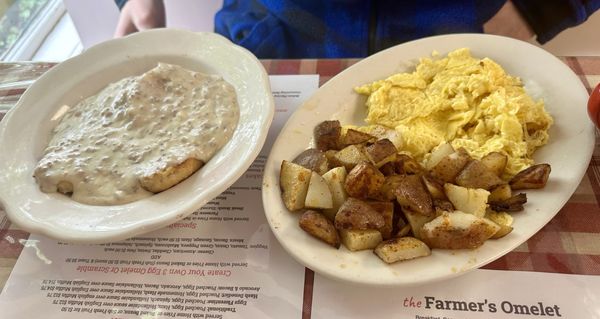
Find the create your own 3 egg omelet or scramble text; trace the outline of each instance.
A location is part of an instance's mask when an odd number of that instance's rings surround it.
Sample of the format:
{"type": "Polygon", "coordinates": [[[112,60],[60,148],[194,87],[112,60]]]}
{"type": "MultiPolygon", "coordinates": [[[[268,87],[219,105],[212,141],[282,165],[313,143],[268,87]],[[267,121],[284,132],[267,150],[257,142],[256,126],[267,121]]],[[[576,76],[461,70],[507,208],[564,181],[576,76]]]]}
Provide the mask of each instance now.
{"type": "Polygon", "coordinates": [[[314,130],[315,147],[304,151],[291,161],[282,161],[280,180],[283,200],[289,211],[302,212],[299,222],[300,227],[313,236],[337,248],[342,244],[351,251],[370,249],[385,262],[389,263],[430,255],[432,248],[449,249],[477,248],[490,238],[500,238],[512,232],[512,212],[523,210],[527,195],[514,191],[544,187],[550,173],[550,164],[534,164],[532,157],[535,150],[547,143],[553,119],[545,110],[543,101],[535,100],[528,95],[520,79],[507,74],[503,68],[491,59],[472,57],[468,49],[457,49],[444,57],[422,58],[413,72],[395,74],[387,78],[355,88],[356,92],[367,96],[366,102],[367,114],[364,126],[343,126],[336,120],[321,122],[314,130]]]}

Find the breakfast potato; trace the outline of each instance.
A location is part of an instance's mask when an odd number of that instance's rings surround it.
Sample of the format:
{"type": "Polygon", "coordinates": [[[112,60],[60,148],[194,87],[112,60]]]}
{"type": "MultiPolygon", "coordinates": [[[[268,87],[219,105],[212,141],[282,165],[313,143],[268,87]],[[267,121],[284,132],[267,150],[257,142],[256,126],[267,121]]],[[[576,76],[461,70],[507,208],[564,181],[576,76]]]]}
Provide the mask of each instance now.
{"type": "Polygon", "coordinates": [[[445,199],[447,198],[444,191],[443,185],[441,184],[436,180],[430,176],[428,175],[423,175],[422,177],[423,183],[433,199],[445,199]]]}
{"type": "Polygon", "coordinates": [[[340,230],[344,229],[346,230],[351,229],[355,230],[378,229],[384,227],[385,223],[384,217],[366,202],[355,198],[349,197],[342,205],[335,216],[334,224],[336,229],[340,230]]]}
{"type": "Polygon", "coordinates": [[[399,238],[394,238],[382,242],[375,248],[374,253],[386,263],[391,263],[428,256],[431,254],[430,248],[422,241],[413,237],[403,237],[399,238]]]}
{"type": "Polygon", "coordinates": [[[406,224],[399,228],[398,227],[398,231],[395,237],[399,237],[398,238],[407,236],[411,231],[412,229],[410,225],[411,224],[406,224]]]}
{"type": "Polygon", "coordinates": [[[548,164],[538,164],[530,167],[520,172],[511,179],[509,183],[513,190],[528,189],[537,189],[542,188],[545,186],[551,171],[551,166],[548,164]]]}
{"type": "Polygon", "coordinates": [[[329,121],[324,121],[317,125],[314,129],[314,136],[315,140],[316,148],[320,150],[325,151],[333,149],[338,149],[338,144],[340,139],[341,131],[341,126],[339,121],[335,120],[329,121]]]}
{"type": "Polygon", "coordinates": [[[302,166],[316,172],[321,175],[328,171],[328,160],[324,153],[320,150],[316,149],[307,149],[298,155],[292,162],[302,166]]]}
{"type": "Polygon", "coordinates": [[[308,189],[306,194],[304,206],[307,208],[322,209],[331,209],[333,205],[332,195],[328,185],[324,178],[316,172],[312,171],[308,189]]]}
{"type": "Polygon", "coordinates": [[[433,199],[433,204],[436,215],[437,216],[441,215],[444,212],[453,212],[455,209],[454,205],[449,201],[445,199],[433,199]]]}
{"type": "Polygon", "coordinates": [[[340,245],[340,239],[339,235],[332,222],[323,215],[313,210],[306,210],[301,216],[299,220],[299,226],[305,231],[316,238],[338,249],[340,245]]]}
{"type": "Polygon", "coordinates": [[[393,162],[395,161],[386,163],[380,167],[379,166],[379,170],[385,177],[396,175],[396,166],[397,162],[393,162]]]}
{"type": "Polygon", "coordinates": [[[458,211],[450,213],[445,213],[424,225],[421,230],[422,240],[431,248],[454,249],[473,249],[482,245],[485,241],[493,236],[500,228],[498,225],[484,218],[458,211]]]}
{"type": "Polygon", "coordinates": [[[381,186],[383,185],[385,178],[381,172],[379,172],[377,168],[370,163],[366,162],[363,162],[356,165],[348,174],[345,181],[345,188],[346,192],[349,196],[363,199],[377,197],[381,186]]]}
{"type": "Polygon", "coordinates": [[[402,211],[408,222],[412,231],[414,237],[421,239],[421,231],[424,225],[429,222],[433,220],[436,216],[432,214],[431,216],[426,216],[419,213],[414,212],[408,209],[403,208],[402,211]]]}
{"type": "Polygon", "coordinates": [[[504,171],[506,167],[508,159],[507,155],[503,154],[499,152],[492,152],[481,158],[481,163],[487,167],[499,177],[502,177],[504,171]]]}
{"type": "Polygon", "coordinates": [[[435,166],[430,169],[430,174],[435,178],[446,183],[454,183],[457,175],[462,171],[465,166],[471,159],[469,155],[465,150],[461,148],[455,152],[441,159],[435,166]]]}
{"type": "Polygon", "coordinates": [[[378,229],[382,235],[383,239],[388,239],[392,237],[393,228],[394,210],[394,204],[391,202],[371,201],[366,202],[376,211],[381,214],[384,220],[384,226],[378,229]]]}
{"type": "Polygon", "coordinates": [[[467,188],[447,183],[443,186],[447,196],[450,201],[457,210],[479,217],[483,217],[486,210],[489,192],[483,189],[479,189],[467,188]]]}
{"type": "Polygon", "coordinates": [[[430,156],[425,165],[428,170],[429,170],[436,166],[442,159],[451,154],[455,153],[455,151],[451,144],[447,143],[443,143],[433,150],[430,156]]]}
{"type": "Polygon", "coordinates": [[[287,209],[291,211],[296,211],[304,208],[304,205],[311,177],[312,171],[300,165],[284,160],[281,165],[280,178],[280,186],[282,190],[282,198],[287,209]]]}
{"type": "Polygon", "coordinates": [[[408,155],[404,154],[397,154],[396,166],[396,170],[397,174],[418,174],[424,172],[425,170],[418,162],[408,155]]]}
{"type": "Polygon", "coordinates": [[[391,141],[387,139],[383,139],[377,141],[374,143],[365,147],[365,152],[371,163],[378,168],[382,166],[387,163],[394,161],[396,158],[397,149],[391,141]]]}
{"type": "Polygon", "coordinates": [[[375,137],[369,134],[361,132],[357,130],[353,129],[347,129],[345,135],[344,133],[341,137],[340,145],[344,147],[350,145],[359,144],[363,144],[369,142],[373,142],[377,139],[375,137]]]}
{"type": "Polygon", "coordinates": [[[335,166],[343,166],[349,171],[353,169],[356,165],[362,162],[367,162],[369,161],[362,149],[359,145],[350,145],[335,153],[331,159],[331,164],[335,166]]]}
{"type": "Polygon", "coordinates": [[[505,212],[498,212],[491,210],[486,210],[485,218],[497,224],[501,228],[490,238],[495,239],[501,238],[512,232],[513,228],[512,225],[513,221],[513,217],[509,214],[505,212]]]}
{"type": "Polygon", "coordinates": [[[501,184],[491,190],[488,199],[488,201],[499,201],[508,199],[512,197],[512,192],[511,187],[507,184],[501,184]]]}
{"type": "Polygon", "coordinates": [[[174,166],[170,166],[151,175],[143,177],[139,180],[141,187],[153,193],[157,193],[166,190],[186,179],[198,170],[204,165],[203,161],[194,158],[190,158],[179,164],[174,166]]]}
{"type": "Polygon", "coordinates": [[[326,182],[331,192],[332,198],[332,207],[328,209],[323,209],[323,214],[331,220],[335,220],[335,215],[348,196],[344,188],[344,186],[347,174],[346,168],[342,166],[334,168],[325,173],[322,177],[326,182]]]}
{"type": "Polygon", "coordinates": [[[429,216],[433,215],[433,208],[431,196],[423,184],[421,177],[417,175],[406,175],[401,179],[399,184],[395,191],[396,199],[403,209],[406,207],[413,212],[418,213],[425,216],[429,216]]]}
{"type": "Polygon", "coordinates": [[[488,168],[488,167],[477,160],[470,160],[456,177],[455,180],[457,185],[469,188],[475,188],[489,190],[494,187],[499,185],[505,183],[496,173],[488,168]]]}
{"type": "Polygon", "coordinates": [[[350,251],[357,251],[376,248],[375,247],[383,241],[381,233],[377,230],[372,229],[360,230],[348,230],[344,229],[340,231],[340,235],[342,244],[350,251]]]}
{"type": "Polygon", "coordinates": [[[527,201],[526,194],[522,193],[513,196],[505,200],[490,201],[489,204],[492,209],[496,211],[512,212],[516,212],[521,211],[525,208],[523,206],[527,201]]]}
{"type": "Polygon", "coordinates": [[[396,200],[396,193],[397,189],[400,185],[401,182],[405,175],[392,175],[390,176],[386,176],[382,185],[379,190],[378,199],[386,201],[391,201],[396,200]]]}

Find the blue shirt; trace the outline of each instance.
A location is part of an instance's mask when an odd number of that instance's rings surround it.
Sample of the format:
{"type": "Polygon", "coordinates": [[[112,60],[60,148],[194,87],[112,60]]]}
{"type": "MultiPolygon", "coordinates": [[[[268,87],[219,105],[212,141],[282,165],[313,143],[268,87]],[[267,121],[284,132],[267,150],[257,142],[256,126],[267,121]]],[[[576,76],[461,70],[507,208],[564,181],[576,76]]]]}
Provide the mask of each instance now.
{"type": "MultiPolygon", "coordinates": [[[[385,0],[374,1],[358,0],[225,0],[223,7],[215,16],[215,31],[229,38],[234,42],[247,48],[260,58],[326,58],[363,57],[396,44],[432,35],[467,32],[482,32],[484,23],[496,14],[507,0],[421,0],[417,1],[385,0]]],[[[566,28],[579,24],[600,7],[600,0],[512,0],[538,36],[538,41],[544,43],[566,28]]]]}
{"type": "MultiPolygon", "coordinates": [[[[224,0],[222,9],[215,15],[215,32],[220,33],[235,43],[247,48],[260,58],[332,58],[363,57],[400,43],[432,35],[468,32],[482,32],[484,23],[496,14],[507,0],[420,0],[416,1],[394,0],[224,0]]],[[[583,22],[600,7],[600,0],[512,0],[536,34],[538,42],[545,43],[562,31],[583,22]]],[[[128,0],[115,0],[120,8],[128,0]]]]}

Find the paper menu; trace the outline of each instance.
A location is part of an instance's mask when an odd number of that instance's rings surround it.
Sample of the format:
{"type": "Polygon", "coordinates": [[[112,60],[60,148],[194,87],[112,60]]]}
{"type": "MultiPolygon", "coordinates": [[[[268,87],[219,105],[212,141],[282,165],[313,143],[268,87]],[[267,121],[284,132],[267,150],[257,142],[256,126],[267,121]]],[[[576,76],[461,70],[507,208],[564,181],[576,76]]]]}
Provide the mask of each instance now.
{"type": "Polygon", "coordinates": [[[0,297],[0,315],[7,318],[36,318],[42,314],[46,318],[276,318],[298,317],[302,314],[304,278],[304,269],[285,253],[271,233],[263,213],[261,194],[262,170],[270,149],[278,132],[294,109],[317,89],[318,75],[301,76],[271,76],[271,82],[276,104],[275,116],[265,145],[259,156],[245,174],[234,185],[189,217],[166,228],[128,240],[100,245],[69,245],[34,235],[22,243],[25,247],[0,297]]]}
{"type": "Polygon", "coordinates": [[[588,276],[533,272],[486,270],[479,269],[450,280],[415,286],[384,289],[364,286],[350,286],[316,275],[313,288],[312,319],[339,318],[366,318],[375,317],[379,319],[394,318],[429,319],[459,319],[518,318],[555,318],[600,319],[600,276],[588,276]],[[343,290],[344,294],[335,293],[343,290]]]}

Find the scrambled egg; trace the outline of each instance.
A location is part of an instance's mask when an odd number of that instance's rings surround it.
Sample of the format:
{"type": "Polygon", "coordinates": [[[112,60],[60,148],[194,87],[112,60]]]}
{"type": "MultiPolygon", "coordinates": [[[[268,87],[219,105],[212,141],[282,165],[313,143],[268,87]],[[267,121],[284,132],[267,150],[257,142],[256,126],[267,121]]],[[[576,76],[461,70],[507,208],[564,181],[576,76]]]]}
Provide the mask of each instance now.
{"type": "Polygon", "coordinates": [[[534,101],[525,91],[519,78],[508,75],[500,65],[488,58],[478,59],[471,56],[469,49],[459,49],[440,59],[422,58],[413,73],[400,73],[378,81],[355,88],[358,93],[368,95],[366,104],[368,111],[366,122],[371,125],[360,129],[368,132],[374,126],[381,125],[396,129],[402,138],[403,145],[401,150],[422,161],[426,161],[431,151],[447,141],[456,149],[463,147],[472,156],[479,159],[489,153],[495,151],[503,153],[509,157],[505,173],[511,176],[534,163],[531,157],[536,149],[547,143],[548,137],[547,131],[553,122],[551,116],[545,111],[543,101],[534,101]]]}

